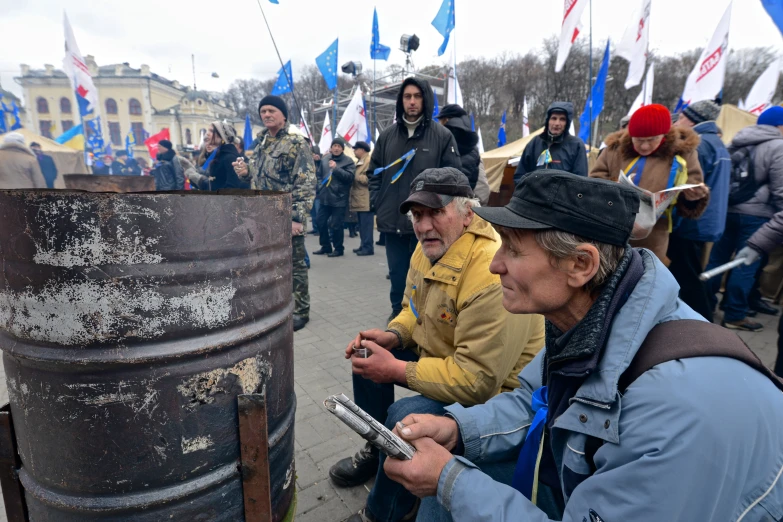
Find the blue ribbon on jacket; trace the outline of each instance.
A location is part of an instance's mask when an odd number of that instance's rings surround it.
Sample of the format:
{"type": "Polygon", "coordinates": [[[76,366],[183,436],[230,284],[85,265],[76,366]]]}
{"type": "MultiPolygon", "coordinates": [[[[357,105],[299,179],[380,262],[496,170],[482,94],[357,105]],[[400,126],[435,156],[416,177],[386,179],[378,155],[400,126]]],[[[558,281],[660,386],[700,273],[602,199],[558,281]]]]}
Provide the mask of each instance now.
{"type": "Polygon", "coordinates": [[[206,173],[211,163],[214,159],[217,153],[218,149],[219,148],[215,148],[211,154],[210,154],[202,167],[203,171],[206,173]]]}
{"type": "Polygon", "coordinates": [[[414,303],[414,299],[416,292],[417,286],[413,284],[412,289],[411,295],[409,298],[409,306],[416,319],[419,319],[419,314],[416,308],[414,303]]]}
{"type": "Polygon", "coordinates": [[[405,162],[401,169],[392,177],[391,182],[393,184],[400,178],[414,156],[417,149],[412,149],[399,158],[385,167],[375,169],[373,173],[374,177],[378,175],[384,171],[398,164],[403,161],[405,162]]]}
{"type": "Polygon", "coordinates": [[[547,387],[543,386],[535,391],[532,396],[531,405],[534,415],[519,456],[512,480],[512,487],[518,490],[527,498],[532,501],[534,488],[539,460],[539,452],[548,414],[548,400],[547,387]]]}

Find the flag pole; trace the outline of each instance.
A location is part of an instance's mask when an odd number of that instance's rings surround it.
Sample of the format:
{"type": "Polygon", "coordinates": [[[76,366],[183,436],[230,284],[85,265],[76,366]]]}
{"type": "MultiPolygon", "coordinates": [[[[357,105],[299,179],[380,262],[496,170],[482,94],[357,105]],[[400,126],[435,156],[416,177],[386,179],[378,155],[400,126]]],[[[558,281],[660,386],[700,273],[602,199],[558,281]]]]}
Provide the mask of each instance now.
{"type": "Polygon", "coordinates": [[[376,95],[376,66],[377,60],[373,58],[373,129],[372,134],[369,141],[374,142],[375,136],[377,132],[377,118],[376,95]]]}
{"type": "Polygon", "coordinates": [[[593,125],[592,98],[591,94],[593,78],[592,80],[593,72],[593,55],[592,22],[592,0],[589,0],[589,23],[590,27],[589,32],[589,71],[588,94],[588,99],[590,103],[589,108],[590,123],[589,130],[589,140],[588,146],[591,146],[593,138],[593,125]]]}
{"type": "Polygon", "coordinates": [[[339,85],[337,85],[334,91],[333,108],[333,112],[332,135],[333,140],[336,136],[336,130],[337,124],[336,126],[337,119],[338,109],[337,111],[338,97],[339,85]]]}

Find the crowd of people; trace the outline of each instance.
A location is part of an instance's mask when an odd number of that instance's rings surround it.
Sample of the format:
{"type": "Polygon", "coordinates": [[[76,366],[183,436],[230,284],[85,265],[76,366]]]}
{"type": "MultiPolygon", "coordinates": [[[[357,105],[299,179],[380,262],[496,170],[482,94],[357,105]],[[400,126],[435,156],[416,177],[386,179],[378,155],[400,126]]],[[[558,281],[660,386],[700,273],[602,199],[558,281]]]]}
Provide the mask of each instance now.
{"type": "MultiPolygon", "coordinates": [[[[358,141],[352,148],[338,135],[325,155],[289,124],[286,101],[272,94],[260,100],[258,110],[265,127],[246,154],[234,128],[218,120],[208,128],[204,149],[191,162],[163,140],[151,172],[158,190],[241,188],[288,192],[292,201],[293,329],[300,330],[309,320],[308,254],[304,246],[309,216],[321,247],[313,255],[344,257],[344,224],[354,222],[361,240],[357,256],[374,256],[374,228],[382,234],[389,273],[391,314],[385,327],[361,330],[344,350],[353,372],[353,396],[357,405],[417,448],[412,460],[389,459],[369,443],[333,465],[328,474],[337,487],[358,486],[376,477],[365,507],[350,522],[521,520],[540,521],[781,520],[783,506],[783,357],[779,356],[774,373],[730,330],[760,331],[753,314],[779,312],[757,296],[758,274],[767,255],[783,243],[783,107],[771,107],[725,147],[716,121],[720,108],[713,100],[693,103],[675,117],[662,105],[642,106],[609,137],[591,169],[585,144],[569,133],[574,104],[555,100],[547,112],[544,131],[529,142],[516,169],[514,195],[505,207],[487,207],[489,186],[466,111],[458,105],[446,105],[433,120],[433,92],[426,80],[407,78],[398,91],[395,123],[382,132],[374,145],[358,141]],[[654,192],[683,188],[653,227],[642,231],[637,223],[644,190],[654,192]],[[745,260],[725,280],[722,324],[713,324],[722,279],[701,282],[699,274],[734,258],[745,260]],[[419,393],[395,402],[395,384],[419,393]]],[[[45,188],[54,178],[45,156],[11,132],[0,147],[0,188],[45,188]]],[[[141,167],[119,153],[109,164],[112,175],[141,167]]]]}

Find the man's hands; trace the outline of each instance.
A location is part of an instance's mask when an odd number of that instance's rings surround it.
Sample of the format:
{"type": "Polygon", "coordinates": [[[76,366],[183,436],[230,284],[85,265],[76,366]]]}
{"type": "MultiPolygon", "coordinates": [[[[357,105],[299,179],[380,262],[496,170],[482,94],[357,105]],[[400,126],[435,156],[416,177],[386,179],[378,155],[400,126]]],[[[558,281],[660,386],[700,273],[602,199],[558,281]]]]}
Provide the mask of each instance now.
{"type": "Polygon", "coordinates": [[[337,165],[335,161],[334,160],[330,160],[328,163],[330,169],[335,169],[337,165]]]}
{"type": "Polygon", "coordinates": [[[736,258],[745,258],[745,265],[750,265],[756,262],[761,258],[761,254],[753,248],[749,246],[746,246],[737,253],[736,258]]]}
{"type": "Polygon", "coordinates": [[[687,189],[682,192],[684,197],[689,201],[697,201],[705,197],[710,193],[709,188],[703,183],[695,187],[687,189]]]}
{"type": "Polygon", "coordinates": [[[420,498],[436,495],[439,478],[444,467],[453,457],[450,452],[430,438],[421,438],[411,442],[417,450],[411,460],[405,461],[389,458],[385,459],[384,470],[391,479],[403,485],[408,491],[420,498]]]}
{"type": "Polygon", "coordinates": [[[412,414],[403,419],[394,429],[395,433],[413,444],[417,451],[411,461],[405,461],[389,458],[385,460],[384,469],[389,477],[402,485],[412,493],[420,498],[437,495],[438,481],[443,469],[452,457],[451,451],[456,446],[458,438],[458,426],[455,420],[448,417],[425,414],[412,414]]]}
{"type": "Polygon", "coordinates": [[[389,383],[406,383],[406,362],[396,359],[392,353],[388,350],[371,341],[363,340],[360,347],[368,349],[370,355],[366,358],[355,355],[351,358],[352,362],[352,370],[354,374],[364,377],[378,384],[389,383]]]}
{"type": "Polygon", "coordinates": [[[232,163],[232,165],[237,175],[244,177],[248,175],[248,165],[244,161],[243,157],[239,157],[236,161],[232,163]]]}
{"type": "Polygon", "coordinates": [[[361,344],[362,340],[366,340],[371,341],[380,347],[389,350],[399,347],[399,341],[397,336],[390,332],[386,332],[379,329],[370,329],[372,330],[361,331],[356,337],[347,347],[345,353],[345,358],[350,359],[353,353],[354,346],[357,349],[362,347],[361,344]]]}
{"type": "Polygon", "coordinates": [[[302,223],[292,221],[292,236],[296,236],[303,235],[304,233],[304,227],[302,223]]]}

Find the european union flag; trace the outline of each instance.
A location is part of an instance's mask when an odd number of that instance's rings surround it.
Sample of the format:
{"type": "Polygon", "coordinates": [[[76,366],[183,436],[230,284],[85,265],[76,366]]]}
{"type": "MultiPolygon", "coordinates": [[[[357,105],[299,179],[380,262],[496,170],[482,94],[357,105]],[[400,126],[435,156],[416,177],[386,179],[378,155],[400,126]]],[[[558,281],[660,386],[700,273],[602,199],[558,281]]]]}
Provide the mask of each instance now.
{"type": "Polygon", "coordinates": [[[598,117],[604,107],[605,90],[608,73],[610,57],[610,42],[607,41],[604,57],[589,97],[585,105],[584,111],[580,117],[580,123],[579,136],[585,143],[589,139],[590,129],[592,124],[598,117]],[[590,108],[592,103],[592,112],[590,108]]]}
{"type": "Polygon", "coordinates": [[[13,111],[14,123],[11,128],[12,131],[15,130],[22,128],[22,125],[20,119],[19,108],[15,102],[15,100],[12,104],[13,111]]]}
{"type": "Polygon", "coordinates": [[[291,61],[289,60],[284,67],[279,70],[278,74],[278,78],[271,92],[272,95],[280,95],[292,92],[293,88],[293,79],[291,67],[291,61]]]}
{"type": "Polygon", "coordinates": [[[783,33],[783,0],[761,0],[764,8],[772,19],[781,33],[783,33]]]}
{"type": "Polygon", "coordinates": [[[444,54],[448,44],[451,31],[455,28],[455,15],[454,0],[444,0],[432,24],[440,34],[444,37],[444,41],[438,51],[438,55],[440,56],[444,54]]]}
{"type": "Polygon", "coordinates": [[[380,43],[377,9],[374,9],[371,49],[370,48],[371,55],[371,59],[376,60],[388,60],[390,52],[390,48],[380,43]]]}
{"type": "Polygon", "coordinates": [[[502,116],[501,125],[498,134],[498,147],[501,147],[505,145],[507,140],[505,127],[506,123],[506,112],[505,110],[502,116]]]}
{"type": "Polygon", "coordinates": [[[439,104],[437,94],[433,88],[434,105],[432,118],[433,120],[437,119],[437,117],[439,113],[439,104]]]}
{"type": "Polygon", "coordinates": [[[251,120],[248,112],[246,115],[244,131],[243,138],[245,151],[250,150],[253,141],[253,137],[251,120]]]}
{"type": "Polygon", "coordinates": [[[315,61],[320,71],[323,76],[329,90],[334,90],[337,86],[337,73],[338,51],[338,38],[328,47],[326,51],[317,57],[315,61]]]}
{"type": "Polygon", "coordinates": [[[2,100],[2,96],[0,93],[0,134],[7,133],[7,128],[5,118],[5,114],[8,109],[4,102],[2,100]]]}
{"type": "Polygon", "coordinates": [[[96,154],[103,152],[104,148],[104,141],[102,137],[100,121],[100,117],[94,118],[96,119],[86,121],[89,131],[88,130],[87,143],[88,147],[96,154]]]}

